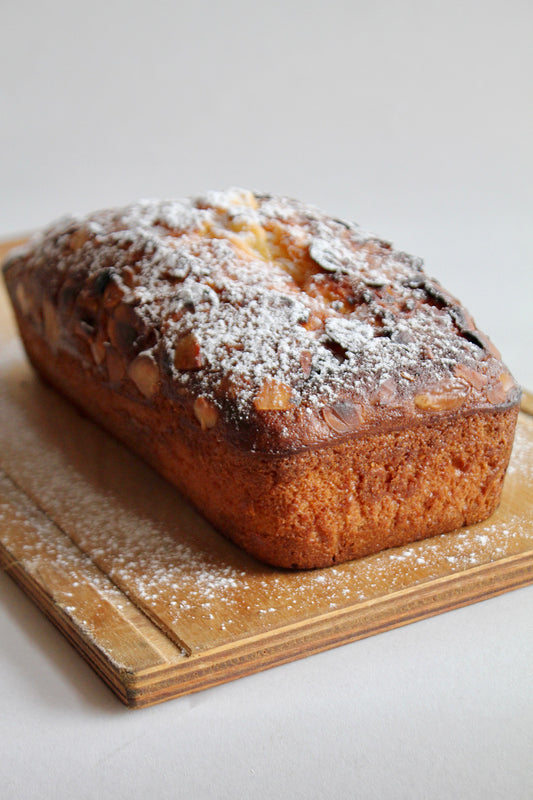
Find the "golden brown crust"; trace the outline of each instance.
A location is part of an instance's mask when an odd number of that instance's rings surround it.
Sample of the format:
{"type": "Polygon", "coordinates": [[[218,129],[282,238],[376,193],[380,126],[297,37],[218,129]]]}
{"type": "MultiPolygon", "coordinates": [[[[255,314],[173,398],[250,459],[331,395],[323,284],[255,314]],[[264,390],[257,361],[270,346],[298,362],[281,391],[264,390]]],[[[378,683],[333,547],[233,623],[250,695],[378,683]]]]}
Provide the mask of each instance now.
{"type": "Polygon", "coordinates": [[[6,261],[4,273],[24,342],[36,369],[89,414],[132,447],[188,495],[216,527],[257,557],[279,566],[320,567],[475,522],[490,514],[497,503],[511,448],[520,392],[497,352],[459,303],[423,272],[421,262],[393,249],[387,242],[293,201],[234,190],[189,201],[145,203],[58,223],[6,261]]]}

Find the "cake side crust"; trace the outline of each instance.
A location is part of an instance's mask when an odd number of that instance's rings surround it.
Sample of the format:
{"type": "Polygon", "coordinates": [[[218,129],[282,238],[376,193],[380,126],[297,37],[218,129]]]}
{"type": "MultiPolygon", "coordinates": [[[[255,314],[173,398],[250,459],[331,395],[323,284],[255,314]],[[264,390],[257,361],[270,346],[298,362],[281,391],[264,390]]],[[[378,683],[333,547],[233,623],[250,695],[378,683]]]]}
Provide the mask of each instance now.
{"type": "Polygon", "coordinates": [[[143,458],[187,496],[221,533],[258,559],[278,567],[307,568],[325,567],[484,520],[497,507],[511,450],[518,408],[483,411],[459,418],[434,420],[429,425],[372,434],[355,439],[288,455],[263,454],[246,451],[223,438],[215,428],[202,428],[193,414],[166,401],[155,408],[140,399],[136,402],[103,385],[95,387],[91,375],[69,353],[51,354],[47,342],[23,326],[22,333],[30,359],[42,377],[143,458]]]}

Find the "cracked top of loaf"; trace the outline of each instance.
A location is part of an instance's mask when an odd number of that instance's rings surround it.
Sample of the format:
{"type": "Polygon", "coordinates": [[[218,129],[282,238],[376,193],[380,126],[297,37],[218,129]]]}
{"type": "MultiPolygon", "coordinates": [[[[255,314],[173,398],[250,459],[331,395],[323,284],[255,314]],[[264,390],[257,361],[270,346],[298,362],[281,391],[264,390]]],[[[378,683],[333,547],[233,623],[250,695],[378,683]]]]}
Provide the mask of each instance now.
{"type": "Polygon", "coordinates": [[[493,345],[477,327],[464,307],[423,271],[423,262],[358,227],[291,199],[232,188],[187,200],[141,201],[121,209],[105,210],[83,217],[64,217],[11,254],[4,265],[5,278],[18,313],[43,335],[56,356],[63,350],[80,358],[99,379],[143,404],[157,403],[161,397],[176,405],[176,414],[185,411],[206,431],[218,430],[238,444],[266,452],[284,452],[330,443],[362,433],[428,423],[443,416],[507,407],[519,402],[520,391],[493,345]]]}

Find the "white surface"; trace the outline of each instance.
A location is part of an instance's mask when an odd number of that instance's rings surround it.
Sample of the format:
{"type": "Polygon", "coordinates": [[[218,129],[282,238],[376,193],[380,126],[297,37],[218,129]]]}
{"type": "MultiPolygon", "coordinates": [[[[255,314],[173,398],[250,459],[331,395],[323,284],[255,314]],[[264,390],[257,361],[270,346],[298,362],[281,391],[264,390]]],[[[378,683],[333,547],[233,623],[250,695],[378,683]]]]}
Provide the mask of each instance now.
{"type": "MultiPolygon", "coordinates": [[[[3,0],[0,63],[0,237],[41,226],[66,211],[86,211],[147,196],[180,196],[235,184],[289,194],[358,221],[425,259],[428,271],[466,302],[480,326],[492,336],[519,381],[533,388],[532,356],[533,246],[530,231],[533,206],[533,7],[529,0],[441,2],[294,1],[261,3],[227,0],[222,3],[30,2],[3,0]]],[[[0,574],[1,703],[0,716],[0,795],[7,798],[102,798],[187,797],[529,798],[533,797],[533,587],[138,713],[126,710],[7,577],[0,574]]]]}

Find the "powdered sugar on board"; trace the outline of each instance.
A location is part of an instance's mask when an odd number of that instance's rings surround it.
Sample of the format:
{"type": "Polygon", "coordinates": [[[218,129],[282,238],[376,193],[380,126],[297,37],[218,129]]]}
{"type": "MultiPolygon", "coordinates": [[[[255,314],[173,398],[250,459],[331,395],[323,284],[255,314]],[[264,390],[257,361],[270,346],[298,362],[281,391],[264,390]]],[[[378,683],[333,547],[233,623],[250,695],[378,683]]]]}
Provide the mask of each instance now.
{"type": "Polygon", "coordinates": [[[77,631],[105,661],[119,671],[147,668],[163,663],[179,660],[183,656],[157,628],[147,629],[143,615],[70,539],[17,488],[0,469],[0,559],[6,572],[18,576],[25,587],[38,587],[37,599],[45,609],[51,605],[54,619],[64,618],[66,627],[77,631]]]}
{"type": "MultiPolygon", "coordinates": [[[[486,523],[333,568],[297,573],[271,569],[244,555],[210,528],[182,499],[177,491],[38,381],[27,366],[8,357],[3,363],[0,388],[0,449],[2,467],[112,583],[105,592],[119,590],[188,653],[196,653],[232,642],[363,602],[533,548],[531,524],[531,486],[533,482],[533,421],[521,417],[515,450],[500,509],[486,523]],[[519,501],[529,496],[529,508],[519,501]]],[[[33,569],[42,556],[65,559],[65,553],[53,554],[44,541],[31,555],[33,569]]],[[[69,613],[76,613],[75,575],[69,613]]]]}

